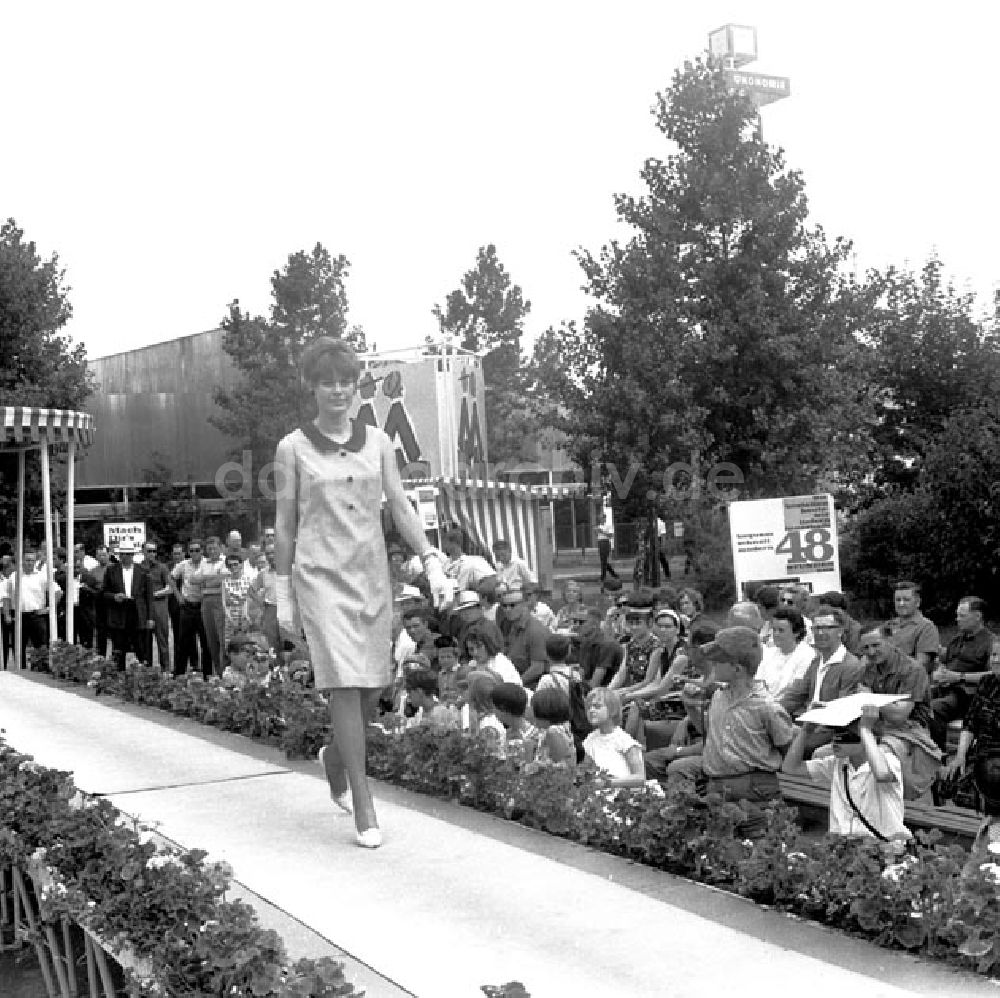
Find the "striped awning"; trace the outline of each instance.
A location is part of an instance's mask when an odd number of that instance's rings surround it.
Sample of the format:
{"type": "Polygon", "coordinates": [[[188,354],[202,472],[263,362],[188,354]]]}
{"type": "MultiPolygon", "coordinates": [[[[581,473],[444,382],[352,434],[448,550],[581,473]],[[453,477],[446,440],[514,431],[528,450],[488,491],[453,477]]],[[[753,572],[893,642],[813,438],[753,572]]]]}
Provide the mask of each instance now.
{"type": "Polygon", "coordinates": [[[507,482],[498,482],[457,477],[440,476],[435,478],[415,479],[405,479],[405,487],[432,486],[458,488],[474,488],[480,490],[491,490],[497,493],[510,493],[543,500],[570,498],[585,494],[586,483],[564,483],[549,485],[532,485],[507,482]]]}
{"type": "Polygon", "coordinates": [[[92,443],[94,429],[93,418],[89,413],[74,411],[16,406],[0,406],[0,447],[21,447],[74,442],[87,447],[92,443]]]}
{"type": "Polygon", "coordinates": [[[458,525],[469,535],[482,554],[492,559],[492,544],[503,538],[510,542],[513,554],[527,562],[537,574],[539,567],[540,505],[542,499],[567,498],[580,494],[586,486],[575,484],[551,486],[532,486],[509,483],[470,480],[463,478],[439,477],[406,482],[406,487],[433,486],[437,488],[438,515],[443,527],[458,525]]]}

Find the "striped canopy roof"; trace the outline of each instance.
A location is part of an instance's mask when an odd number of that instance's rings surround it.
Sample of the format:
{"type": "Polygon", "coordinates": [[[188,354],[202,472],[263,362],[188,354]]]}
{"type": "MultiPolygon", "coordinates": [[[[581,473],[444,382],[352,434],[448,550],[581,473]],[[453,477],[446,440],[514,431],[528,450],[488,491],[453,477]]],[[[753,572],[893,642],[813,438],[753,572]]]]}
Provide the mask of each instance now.
{"type": "Polygon", "coordinates": [[[94,428],[92,416],[86,413],[74,411],[18,406],[0,406],[0,447],[19,448],[71,442],[86,446],[92,443],[94,428]]]}
{"type": "Polygon", "coordinates": [[[424,480],[406,480],[403,485],[408,489],[430,486],[437,487],[436,504],[442,527],[459,525],[484,556],[490,558],[493,543],[501,538],[510,542],[514,554],[528,563],[535,572],[539,572],[541,527],[539,509],[542,500],[572,497],[583,493],[586,487],[582,482],[549,486],[532,486],[501,482],[480,481],[442,476],[424,480]]]}
{"type": "Polygon", "coordinates": [[[581,482],[573,483],[562,483],[551,485],[532,485],[510,482],[499,482],[469,479],[464,477],[438,476],[438,477],[418,479],[404,478],[404,488],[410,488],[432,486],[491,492],[498,495],[511,494],[543,500],[569,498],[584,494],[586,490],[586,484],[581,482]]]}

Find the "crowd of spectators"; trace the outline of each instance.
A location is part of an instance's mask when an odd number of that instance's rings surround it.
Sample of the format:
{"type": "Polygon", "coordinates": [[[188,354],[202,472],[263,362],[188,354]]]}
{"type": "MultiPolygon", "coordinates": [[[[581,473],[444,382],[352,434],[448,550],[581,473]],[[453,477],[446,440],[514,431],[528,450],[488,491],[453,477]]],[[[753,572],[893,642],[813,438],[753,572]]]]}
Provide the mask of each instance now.
{"type": "Polygon", "coordinates": [[[522,759],[572,765],[590,758],[612,787],[685,780],[747,805],[748,821],[740,831],[750,837],[762,831],[762,805],[781,796],[780,772],[830,788],[830,830],[890,839],[908,835],[903,822],[905,801],[930,802],[942,776],[972,769],[979,752],[1000,746],[1000,645],[983,625],[984,604],[973,596],[961,601],[956,610],[957,635],[942,647],[936,626],[920,613],[920,586],[907,580],[896,584],[892,619],[862,623],[851,616],[842,592],[815,594],[798,585],[759,587],[751,600],[732,605],[721,628],[706,619],[700,593],[666,587],[620,594],[611,608],[588,605],[577,582],[567,582],[560,606],[546,605],[531,578],[489,576],[477,560],[475,582],[455,552],[445,572],[477,588],[458,591],[450,610],[435,611],[424,598],[413,575],[399,574],[395,646],[400,692],[385,703],[384,726],[427,725],[487,732],[502,755],[515,743],[522,759]],[[409,697],[409,670],[418,672],[421,695],[409,697]],[[823,709],[834,703],[851,709],[822,720],[823,709]],[[436,653],[446,649],[446,665],[438,667],[436,653]],[[492,641],[481,637],[493,625],[492,641]]]}
{"type": "MultiPolygon", "coordinates": [[[[439,730],[461,729],[486,736],[497,755],[529,763],[575,766],[589,758],[612,788],[684,780],[748,804],[747,837],[761,832],[761,805],[780,796],[780,771],[830,787],[830,830],[889,838],[902,836],[904,801],[928,801],[941,783],[971,773],[984,757],[1000,753],[1000,642],[984,625],[984,601],[970,595],[957,603],[955,636],[942,646],[936,626],[920,612],[920,586],[907,580],[895,584],[893,618],[862,624],[851,617],[842,593],[813,594],[800,585],[764,585],[730,609],[721,628],[705,618],[702,595],[693,589],[638,589],[589,605],[578,582],[566,581],[557,606],[546,602],[531,568],[499,540],[490,558],[466,553],[460,530],[444,535],[445,573],[453,585],[445,607],[433,606],[419,561],[394,543],[389,550],[394,590],[393,685],[384,691],[375,723],[390,731],[424,724],[439,730]],[[824,724],[823,709],[849,697],[854,714],[824,724]]],[[[245,547],[238,531],[163,548],[150,539],[138,553],[127,544],[93,551],[56,552],[53,565],[60,635],[65,636],[65,601],[74,603],[74,639],[123,666],[128,655],[178,674],[195,669],[237,686],[249,680],[255,655],[308,657],[276,627],[273,530],[245,547]]],[[[20,573],[23,646],[48,643],[48,565],[28,550],[19,574],[9,555],[0,562],[4,668],[13,654],[15,581],[20,573]]]]}
{"type": "MultiPolygon", "coordinates": [[[[127,657],[180,674],[192,670],[221,677],[229,663],[229,645],[250,637],[263,649],[280,650],[276,611],[273,529],[266,529],[260,541],[244,545],[239,531],[229,531],[224,541],[219,537],[194,538],[166,549],[150,538],[138,550],[130,543],[97,546],[93,554],[77,543],[71,562],[65,549],[55,549],[51,569],[56,600],[57,637],[66,640],[66,603],[73,602],[73,640],[105,657],[109,651],[118,668],[124,668],[127,657]]],[[[19,582],[22,629],[21,665],[25,667],[27,647],[43,647],[49,642],[49,568],[41,552],[26,548],[20,573],[9,555],[0,559],[0,603],[2,607],[4,668],[15,653],[14,605],[19,582]]]]}

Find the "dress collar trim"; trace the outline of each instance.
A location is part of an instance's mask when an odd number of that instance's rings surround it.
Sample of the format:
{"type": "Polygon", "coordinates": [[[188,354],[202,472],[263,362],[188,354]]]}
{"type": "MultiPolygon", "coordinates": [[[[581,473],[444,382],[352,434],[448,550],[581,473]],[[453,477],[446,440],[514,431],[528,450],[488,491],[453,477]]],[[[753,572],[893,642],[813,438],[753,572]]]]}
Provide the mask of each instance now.
{"type": "Polygon", "coordinates": [[[352,428],[350,437],[345,442],[338,442],[330,438],[317,429],[312,422],[305,423],[299,428],[319,452],[325,454],[346,450],[355,453],[360,452],[364,447],[367,437],[367,425],[356,420],[351,420],[352,428]]]}

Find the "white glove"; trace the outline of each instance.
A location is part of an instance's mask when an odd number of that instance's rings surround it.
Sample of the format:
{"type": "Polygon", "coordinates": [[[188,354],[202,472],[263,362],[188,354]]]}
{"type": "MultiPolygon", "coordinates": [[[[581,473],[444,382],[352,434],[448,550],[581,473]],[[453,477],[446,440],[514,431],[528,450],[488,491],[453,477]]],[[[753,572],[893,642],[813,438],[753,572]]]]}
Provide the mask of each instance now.
{"type": "Polygon", "coordinates": [[[292,589],[290,576],[278,575],[276,579],[276,596],[277,620],[280,630],[295,632],[296,607],[292,589]]]}
{"type": "Polygon", "coordinates": [[[431,550],[422,555],[423,566],[432,595],[435,607],[440,607],[449,600],[452,588],[444,572],[440,558],[436,551],[431,550]]]}

